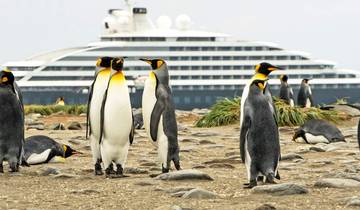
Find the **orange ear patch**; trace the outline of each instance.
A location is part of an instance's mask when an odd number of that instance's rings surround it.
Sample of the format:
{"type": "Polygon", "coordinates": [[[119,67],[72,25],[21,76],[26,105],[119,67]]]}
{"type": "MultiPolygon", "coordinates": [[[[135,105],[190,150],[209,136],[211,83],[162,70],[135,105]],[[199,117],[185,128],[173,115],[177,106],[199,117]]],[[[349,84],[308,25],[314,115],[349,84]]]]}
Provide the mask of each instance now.
{"type": "Polygon", "coordinates": [[[2,82],[7,82],[9,79],[7,77],[3,77],[2,80],[2,82]]]}

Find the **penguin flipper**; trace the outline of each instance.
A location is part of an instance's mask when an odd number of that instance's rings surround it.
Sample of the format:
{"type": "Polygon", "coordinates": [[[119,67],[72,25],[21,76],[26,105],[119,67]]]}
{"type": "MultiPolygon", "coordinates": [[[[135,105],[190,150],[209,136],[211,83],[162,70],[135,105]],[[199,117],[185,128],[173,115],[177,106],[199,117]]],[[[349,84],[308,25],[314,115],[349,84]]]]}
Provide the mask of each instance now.
{"type": "Polygon", "coordinates": [[[251,120],[249,116],[245,116],[244,120],[242,124],[240,135],[240,150],[241,158],[243,162],[244,164],[245,162],[245,144],[248,132],[249,129],[251,124],[251,120]]]}
{"type": "Polygon", "coordinates": [[[95,77],[95,79],[91,85],[89,89],[90,89],[89,92],[87,107],[87,111],[86,126],[86,139],[88,139],[88,136],[91,135],[91,128],[90,115],[89,117],[90,111],[90,106],[92,98],[93,93],[93,89],[96,79],[95,77]]]}
{"type": "Polygon", "coordinates": [[[132,126],[129,136],[130,145],[132,145],[134,137],[135,132],[134,119],[133,113],[132,115],[132,126]]]}
{"type": "Polygon", "coordinates": [[[104,95],[101,107],[100,116],[100,129],[99,144],[101,143],[103,135],[104,135],[104,120],[105,110],[105,106],[107,98],[108,91],[109,85],[108,83],[108,85],[104,94],[104,95]]]}
{"type": "Polygon", "coordinates": [[[157,100],[151,114],[150,125],[150,131],[151,137],[154,142],[158,139],[157,138],[158,127],[160,119],[165,107],[165,105],[163,101],[161,95],[157,100]]]}

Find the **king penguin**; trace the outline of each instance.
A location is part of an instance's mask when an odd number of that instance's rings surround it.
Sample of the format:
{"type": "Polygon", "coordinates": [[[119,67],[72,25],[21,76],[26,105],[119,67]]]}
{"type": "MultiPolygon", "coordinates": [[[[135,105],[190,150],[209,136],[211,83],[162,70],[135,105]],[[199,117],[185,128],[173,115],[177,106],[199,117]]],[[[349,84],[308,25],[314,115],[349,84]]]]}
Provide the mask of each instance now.
{"type": "Polygon", "coordinates": [[[101,110],[100,148],[102,160],[104,164],[106,177],[116,178],[120,177],[124,177],[123,172],[127,158],[128,150],[133,141],[134,135],[134,129],[132,111],[128,87],[123,71],[124,58],[114,58],[111,63],[111,70],[110,77],[103,99],[101,110]],[[116,167],[116,171],[112,174],[113,167],[113,163],[116,167]]]}
{"type": "Polygon", "coordinates": [[[58,143],[53,139],[47,136],[39,135],[35,135],[25,139],[24,152],[25,150],[24,157],[28,164],[38,164],[52,162],[63,162],[65,158],[69,157],[75,154],[81,154],[81,153],[73,149],[68,145],[58,143]]]}
{"type": "Polygon", "coordinates": [[[10,172],[18,172],[19,168],[23,158],[24,134],[24,117],[22,103],[20,99],[18,90],[16,90],[15,82],[15,78],[11,71],[7,70],[0,71],[0,108],[1,112],[0,117],[0,173],[3,173],[3,161],[8,161],[10,168],[10,172]]]}
{"type": "Polygon", "coordinates": [[[95,73],[95,78],[90,88],[89,94],[87,114],[87,124],[86,137],[90,134],[90,143],[92,152],[93,162],[95,166],[95,175],[103,175],[101,164],[102,162],[101,158],[99,142],[100,136],[100,125],[101,113],[100,113],[103,100],[103,97],[107,87],[111,69],[110,70],[111,65],[112,57],[105,57],[97,59],[96,67],[100,69],[95,73]]]}
{"type": "Polygon", "coordinates": [[[177,126],[175,111],[175,106],[173,102],[171,90],[169,84],[169,75],[167,65],[165,61],[161,59],[139,59],[150,64],[152,69],[145,83],[142,101],[143,116],[145,128],[148,136],[158,148],[158,153],[162,166],[162,172],[165,173],[169,172],[170,163],[172,160],[177,170],[181,169],[180,165],[179,152],[177,126]],[[157,145],[154,143],[157,142],[157,145]]]}
{"type": "MultiPolygon", "coordinates": [[[[275,110],[275,106],[273,102],[271,93],[269,87],[267,83],[268,77],[270,73],[276,70],[282,70],[282,68],[270,64],[265,62],[256,65],[255,70],[255,74],[251,79],[245,86],[242,93],[240,109],[240,113],[242,113],[243,113],[244,104],[248,95],[250,86],[254,80],[255,80],[259,79],[264,81],[264,85],[265,85],[263,92],[266,97],[271,110],[274,115],[276,114],[275,110]]],[[[241,128],[243,120],[243,115],[241,114],[240,119],[240,128],[241,128]]]]}
{"type": "Polygon", "coordinates": [[[309,82],[310,79],[303,79],[301,83],[300,89],[298,95],[297,102],[298,100],[298,105],[301,107],[310,107],[314,106],[314,105],[311,88],[308,82],[309,82]]]}
{"type": "Polygon", "coordinates": [[[287,81],[288,81],[288,76],[286,75],[281,75],[280,78],[281,83],[280,90],[279,98],[282,99],[292,107],[294,107],[294,100],[293,91],[291,87],[290,86],[287,81]]]}
{"type": "Polygon", "coordinates": [[[280,178],[277,170],[280,157],[280,148],[278,128],[274,114],[269,105],[267,97],[264,93],[266,78],[252,80],[249,87],[247,96],[244,102],[243,113],[243,122],[240,133],[240,152],[242,161],[244,162],[246,166],[249,184],[248,184],[247,188],[251,188],[257,185],[257,179],[265,177],[267,183],[275,183],[274,178],[280,178]]]}

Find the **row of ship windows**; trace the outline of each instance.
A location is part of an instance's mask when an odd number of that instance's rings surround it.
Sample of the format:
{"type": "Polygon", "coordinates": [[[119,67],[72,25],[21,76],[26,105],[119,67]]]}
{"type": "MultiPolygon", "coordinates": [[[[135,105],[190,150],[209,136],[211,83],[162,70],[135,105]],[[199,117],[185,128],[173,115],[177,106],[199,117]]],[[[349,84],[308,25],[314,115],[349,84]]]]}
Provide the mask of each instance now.
{"type": "MultiPolygon", "coordinates": [[[[191,75],[193,76],[185,75],[172,75],[171,74],[170,79],[175,80],[210,80],[231,79],[249,79],[253,76],[251,75],[191,75]]],[[[92,80],[95,78],[92,76],[65,76],[43,77],[35,76],[30,79],[30,81],[49,81],[70,80],[92,80]]],[[[308,74],[304,74],[302,75],[289,75],[290,80],[291,79],[313,78],[336,78],[334,77],[341,78],[355,78],[355,76],[354,75],[344,74],[337,75],[333,74],[318,74],[312,75],[308,74]]],[[[131,76],[126,76],[127,81],[128,80],[133,80],[137,77],[131,76]]],[[[271,75],[269,76],[272,80],[273,79],[279,78],[279,75],[271,75]]],[[[15,79],[20,80],[21,78],[20,76],[15,79]]]]}
{"type": "MultiPolygon", "coordinates": [[[[301,56],[166,56],[168,57],[163,57],[161,58],[165,60],[176,61],[205,61],[214,60],[218,61],[223,60],[229,61],[227,60],[307,60],[309,59],[301,56]]],[[[98,57],[90,56],[71,56],[60,59],[58,60],[60,61],[95,61],[99,58],[98,57]]],[[[139,57],[129,57],[125,60],[134,61],[139,59],[139,57]]],[[[157,57],[146,57],[149,59],[155,59],[159,57],[157,57]]]]}
{"type": "Polygon", "coordinates": [[[218,47],[212,46],[192,46],[184,47],[180,46],[166,47],[141,47],[133,46],[129,47],[126,46],[122,47],[109,47],[97,48],[89,50],[90,51],[96,51],[100,52],[107,51],[277,51],[281,50],[280,48],[264,46],[216,46],[218,47]]]}
{"type": "MultiPolygon", "coordinates": [[[[167,40],[166,37],[103,37],[102,36],[101,41],[165,41],[167,40]]],[[[176,38],[176,41],[214,41],[217,39],[214,37],[180,37],[176,38]]]]}
{"type": "MultiPolygon", "coordinates": [[[[203,66],[169,66],[170,71],[171,70],[252,70],[256,67],[252,65],[245,65],[233,66],[229,65],[223,66],[213,66],[205,65],[203,66]]],[[[54,66],[48,66],[50,67],[46,67],[43,71],[95,71],[96,68],[92,66],[74,66],[70,67],[70,66],[66,67],[54,66]]],[[[285,69],[318,69],[333,68],[333,66],[329,65],[281,65],[279,66],[285,69]]],[[[125,72],[126,71],[130,70],[143,71],[149,71],[151,67],[147,66],[134,66],[132,67],[124,67],[125,72]]],[[[20,70],[15,68],[14,68],[14,70],[20,70]]]]}

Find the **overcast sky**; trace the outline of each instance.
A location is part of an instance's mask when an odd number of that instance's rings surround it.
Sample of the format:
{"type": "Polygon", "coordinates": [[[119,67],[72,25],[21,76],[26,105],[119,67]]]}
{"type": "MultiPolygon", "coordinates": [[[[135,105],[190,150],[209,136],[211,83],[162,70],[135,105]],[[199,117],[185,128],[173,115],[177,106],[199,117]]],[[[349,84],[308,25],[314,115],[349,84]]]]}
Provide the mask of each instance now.
{"type": "MultiPolygon", "coordinates": [[[[205,29],[210,31],[227,33],[233,35],[242,40],[257,40],[274,42],[287,49],[311,52],[312,57],[335,61],[341,67],[360,70],[360,0],[223,0],[219,1],[211,0],[136,0],[137,6],[147,6],[151,18],[155,21],[158,16],[167,15],[174,19],[181,14],[188,14],[194,23],[193,28],[205,29]]],[[[107,14],[107,10],[111,8],[122,8],[124,4],[122,0],[0,0],[0,63],[23,59],[38,53],[66,47],[81,46],[97,39],[102,30],[102,20],[107,14]]]]}

